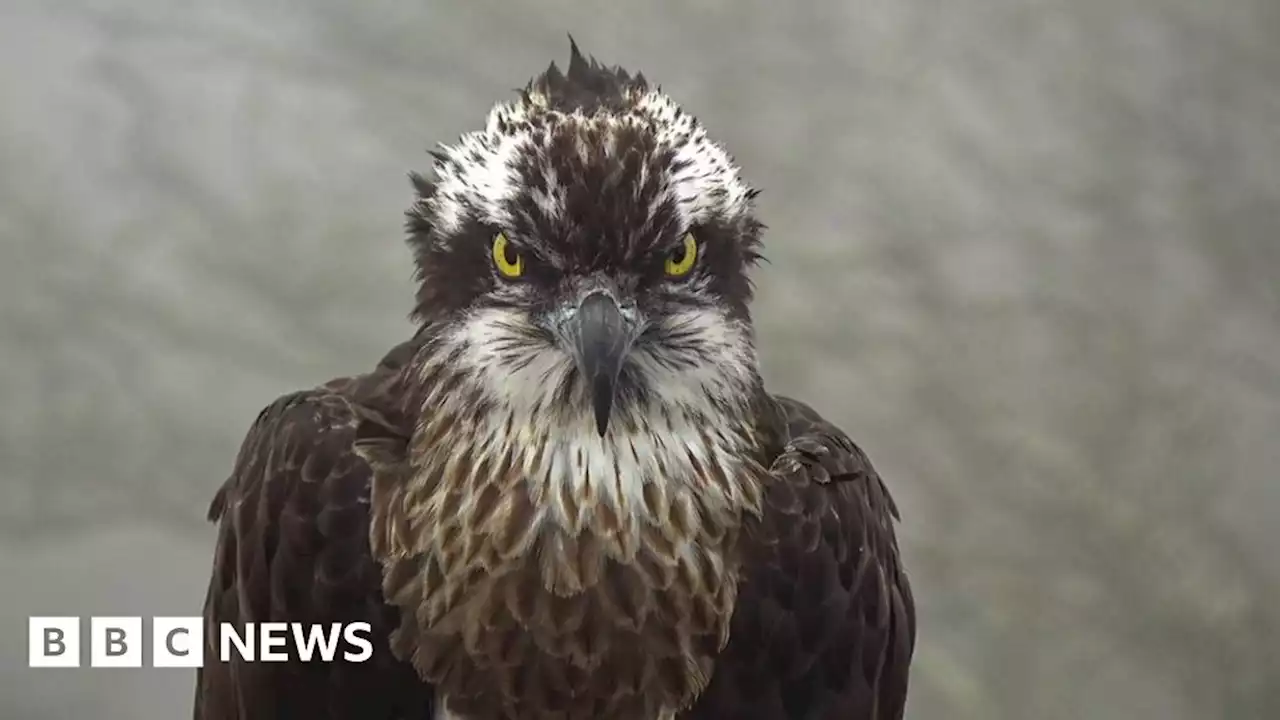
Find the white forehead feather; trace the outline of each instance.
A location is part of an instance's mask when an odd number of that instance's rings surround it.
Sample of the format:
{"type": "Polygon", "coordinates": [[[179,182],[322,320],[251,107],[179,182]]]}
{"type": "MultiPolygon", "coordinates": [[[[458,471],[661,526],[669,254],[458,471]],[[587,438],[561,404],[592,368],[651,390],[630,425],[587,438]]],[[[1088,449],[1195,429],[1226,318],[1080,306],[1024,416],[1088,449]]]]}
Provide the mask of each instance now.
{"type": "MultiPolygon", "coordinates": [[[[613,112],[603,111],[595,114],[563,113],[545,108],[547,98],[532,92],[527,102],[522,99],[496,105],[488,115],[485,129],[463,135],[456,145],[442,147],[442,158],[435,164],[436,191],[428,201],[438,236],[446,237],[457,231],[471,214],[500,227],[510,225],[509,202],[520,190],[513,166],[520,154],[546,152],[546,148],[536,147],[532,129],[527,122],[531,115],[542,114],[556,122],[601,126],[606,132],[600,134],[606,144],[613,142],[610,129],[641,125],[652,128],[660,145],[675,152],[675,168],[669,172],[659,198],[674,201],[685,228],[717,217],[732,221],[749,212],[751,194],[731,156],[709,137],[702,125],[662,91],[645,89],[625,111],[613,112]]],[[[556,194],[562,185],[548,162],[545,169],[548,190],[536,199],[547,212],[559,207],[556,194]]]]}

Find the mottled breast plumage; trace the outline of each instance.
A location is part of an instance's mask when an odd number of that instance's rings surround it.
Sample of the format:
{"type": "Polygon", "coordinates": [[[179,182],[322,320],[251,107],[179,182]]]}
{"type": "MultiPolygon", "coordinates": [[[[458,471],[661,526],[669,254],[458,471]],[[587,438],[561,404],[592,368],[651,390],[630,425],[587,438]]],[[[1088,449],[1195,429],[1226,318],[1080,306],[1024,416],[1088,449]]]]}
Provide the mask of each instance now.
{"type": "MultiPolygon", "coordinates": [[[[394,470],[374,479],[374,552],[385,559],[384,593],[403,613],[392,645],[447,696],[450,709],[468,717],[517,717],[517,706],[538,717],[537,708],[558,709],[564,718],[614,717],[641,720],[688,706],[710,679],[714,656],[727,640],[740,570],[736,552],[743,519],[758,512],[765,469],[752,451],[759,443],[754,426],[727,418],[701,424],[677,406],[617,426],[603,438],[580,413],[548,412],[545,416],[492,399],[478,415],[461,403],[436,402],[401,449],[404,464],[381,463],[394,470]]],[[[452,369],[423,360],[425,383],[453,386],[452,369]]]]}

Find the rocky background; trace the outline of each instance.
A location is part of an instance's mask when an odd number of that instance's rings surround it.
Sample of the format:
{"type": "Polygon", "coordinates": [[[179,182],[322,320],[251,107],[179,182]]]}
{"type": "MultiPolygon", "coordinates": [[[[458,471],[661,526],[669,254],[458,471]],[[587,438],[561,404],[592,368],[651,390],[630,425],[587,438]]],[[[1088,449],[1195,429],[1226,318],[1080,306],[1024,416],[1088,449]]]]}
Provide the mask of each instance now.
{"type": "Polygon", "coordinates": [[[920,634],[908,717],[917,720],[1258,720],[1280,716],[1280,100],[1280,5],[1273,0],[865,0],[783,3],[761,0],[632,3],[549,2],[2,0],[0,14],[0,583],[0,718],[152,720],[189,716],[192,674],[181,670],[28,670],[24,656],[27,615],[198,614],[213,537],[202,515],[256,412],[278,394],[369,366],[406,334],[412,288],[401,214],[411,200],[406,172],[427,167],[426,149],[478,125],[489,106],[568,51],[567,31],[600,60],[642,70],[695,112],[738,157],[761,196],[771,262],[759,272],[758,322],[767,376],[774,389],[811,399],[866,447],[903,505],[902,542],[920,604],[920,634]]]}

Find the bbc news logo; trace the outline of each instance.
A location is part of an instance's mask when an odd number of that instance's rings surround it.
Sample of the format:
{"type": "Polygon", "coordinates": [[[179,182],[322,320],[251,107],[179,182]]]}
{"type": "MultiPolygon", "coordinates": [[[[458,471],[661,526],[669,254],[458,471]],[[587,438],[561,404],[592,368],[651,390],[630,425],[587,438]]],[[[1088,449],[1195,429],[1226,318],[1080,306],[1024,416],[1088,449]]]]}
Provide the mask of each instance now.
{"type": "MultiPolygon", "coordinates": [[[[239,624],[223,623],[218,626],[218,660],[225,663],[236,657],[247,662],[283,662],[295,659],[305,662],[365,662],[372,657],[371,628],[368,622],[315,624],[268,622],[239,624]]],[[[29,667],[80,667],[83,644],[89,647],[89,667],[142,667],[145,643],[142,617],[90,617],[87,643],[81,643],[81,617],[29,617],[29,667]]],[[[205,659],[204,622],[201,617],[153,617],[150,623],[150,666],[161,668],[189,668],[202,666],[205,659]]]]}

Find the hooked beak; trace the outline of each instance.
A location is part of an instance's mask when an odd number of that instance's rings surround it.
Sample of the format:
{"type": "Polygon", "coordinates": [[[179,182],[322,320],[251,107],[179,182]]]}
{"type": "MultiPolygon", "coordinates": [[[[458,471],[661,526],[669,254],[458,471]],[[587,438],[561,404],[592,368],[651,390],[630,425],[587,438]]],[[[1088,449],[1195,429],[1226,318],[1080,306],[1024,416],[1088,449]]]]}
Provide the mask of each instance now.
{"type": "Polygon", "coordinates": [[[624,314],[615,299],[603,291],[594,291],[582,297],[575,311],[571,310],[563,330],[589,390],[597,431],[601,437],[605,436],[616,394],[618,379],[627,355],[638,334],[638,323],[624,314]]]}

